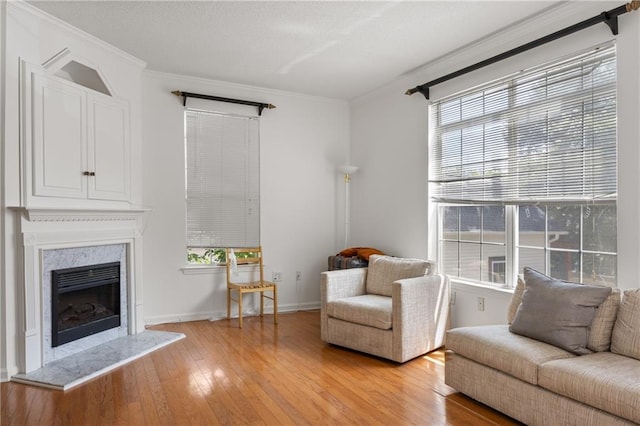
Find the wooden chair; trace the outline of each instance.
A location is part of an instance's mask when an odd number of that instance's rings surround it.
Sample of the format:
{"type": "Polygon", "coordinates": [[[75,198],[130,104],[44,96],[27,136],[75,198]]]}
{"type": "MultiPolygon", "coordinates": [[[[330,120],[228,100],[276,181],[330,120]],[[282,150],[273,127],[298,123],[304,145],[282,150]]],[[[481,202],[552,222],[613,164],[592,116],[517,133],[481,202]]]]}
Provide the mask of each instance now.
{"type": "Polygon", "coordinates": [[[230,319],[231,307],[231,300],[235,301],[238,305],[239,328],[243,327],[243,320],[242,299],[244,293],[260,293],[260,316],[264,316],[264,298],[273,300],[274,324],[277,324],[277,287],[275,283],[264,280],[264,273],[262,251],[261,247],[255,247],[253,248],[226,248],[226,255],[227,298],[227,318],[230,319]],[[246,264],[259,266],[259,280],[253,280],[246,282],[237,282],[233,281],[234,269],[232,259],[234,253],[237,265],[244,265],[246,264]],[[237,300],[231,296],[234,290],[237,295],[237,300]],[[242,255],[250,253],[252,257],[245,257],[242,255]],[[272,292],[272,296],[265,295],[265,292],[272,292]]]}

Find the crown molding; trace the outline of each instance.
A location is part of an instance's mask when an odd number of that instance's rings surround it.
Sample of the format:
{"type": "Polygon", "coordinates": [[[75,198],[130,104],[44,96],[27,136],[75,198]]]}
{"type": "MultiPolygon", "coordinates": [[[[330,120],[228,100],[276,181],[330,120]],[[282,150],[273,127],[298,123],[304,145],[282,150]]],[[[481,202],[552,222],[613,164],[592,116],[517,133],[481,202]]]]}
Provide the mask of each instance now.
{"type": "Polygon", "coordinates": [[[18,9],[31,15],[55,25],[72,34],[96,45],[143,69],[147,66],[146,62],[108,43],[62,20],[47,13],[23,0],[13,0],[7,2],[7,10],[9,11],[10,7],[18,9]]]}

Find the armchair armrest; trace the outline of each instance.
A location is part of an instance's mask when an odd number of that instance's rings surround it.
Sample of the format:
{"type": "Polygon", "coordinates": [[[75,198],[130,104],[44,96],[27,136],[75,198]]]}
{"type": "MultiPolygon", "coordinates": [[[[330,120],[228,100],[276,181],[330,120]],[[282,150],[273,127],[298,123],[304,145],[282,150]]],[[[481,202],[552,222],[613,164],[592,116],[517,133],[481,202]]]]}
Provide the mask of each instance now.
{"type": "Polygon", "coordinates": [[[426,275],[435,275],[437,272],[437,262],[432,260],[427,260],[428,264],[426,272],[425,276],[426,275]]]}
{"type": "Polygon", "coordinates": [[[322,340],[327,341],[326,333],[328,317],[327,318],[326,307],[328,302],[347,297],[351,297],[365,294],[365,285],[368,268],[355,268],[340,270],[321,272],[321,336],[322,340]]]}
{"type": "Polygon", "coordinates": [[[352,269],[347,269],[321,272],[321,301],[326,302],[346,297],[351,297],[365,294],[365,285],[367,272],[367,268],[356,268],[352,269]]]}
{"type": "Polygon", "coordinates": [[[399,358],[405,361],[415,356],[435,349],[443,345],[445,332],[448,326],[449,315],[450,285],[448,277],[442,274],[436,274],[395,281],[392,285],[392,293],[394,340],[394,358],[399,358]]]}

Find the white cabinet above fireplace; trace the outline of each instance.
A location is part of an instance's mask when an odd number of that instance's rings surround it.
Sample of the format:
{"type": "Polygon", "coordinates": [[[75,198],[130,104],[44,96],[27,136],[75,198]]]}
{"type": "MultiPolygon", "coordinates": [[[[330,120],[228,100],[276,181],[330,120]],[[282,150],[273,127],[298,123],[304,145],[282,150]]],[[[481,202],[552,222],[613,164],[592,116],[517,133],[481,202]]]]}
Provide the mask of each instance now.
{"type": "Polygon", "coordinates": [[[108,205],[122,207],[130,202],[131,182],[130,108],[127,101],[113,96],[103,83],[104,90],[96,90],[50,73],[41,67],[23,63],[22,71],[23,83],[23,106],[21,110],[24,133],[23,149],[23,205],[28,207],[39,206],[53,206],[104,207],[108,205]]]}

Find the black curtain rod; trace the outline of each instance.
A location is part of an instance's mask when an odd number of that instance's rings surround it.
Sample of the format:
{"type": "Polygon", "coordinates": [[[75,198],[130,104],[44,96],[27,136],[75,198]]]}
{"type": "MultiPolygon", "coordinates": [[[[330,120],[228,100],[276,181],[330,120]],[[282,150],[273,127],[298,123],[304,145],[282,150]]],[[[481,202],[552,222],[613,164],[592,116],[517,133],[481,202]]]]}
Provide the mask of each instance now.
{"type": "Polygon", "coordinates": [[[430,87],[452,79],[508,58],[581,30],[603,22],[607,24],[614,35],[618,35],[618,16],[631,11],[640,8],[640,1],[633,1],[608,11],[602,12],[601,14],[578,23],[543,37],[510,50],[441,77],[423,84],[407,90],[404,94],[409,95],[419,92],[428,100],[430,87]]]}
{"type": "Polygon", "coordinates": [[[170,92],[177,96],[183,96],[183,106],[186,106],[186,101],[188,97],[216,101],[239,104],[253,106],[257,107],[260,116],[265,108],[270,109],[277,108],[271,104],[228,98],[216,96],[206,95],[180,91],[175,91],[170,92]]]}

